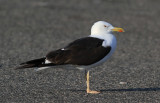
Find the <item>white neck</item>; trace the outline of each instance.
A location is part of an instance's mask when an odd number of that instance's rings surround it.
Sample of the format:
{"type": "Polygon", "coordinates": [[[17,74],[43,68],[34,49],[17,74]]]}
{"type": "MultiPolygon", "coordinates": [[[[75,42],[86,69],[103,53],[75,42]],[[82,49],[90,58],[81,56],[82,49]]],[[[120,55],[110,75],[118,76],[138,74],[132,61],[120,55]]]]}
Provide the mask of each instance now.
{"type": "Polygon", "coordinates": [[[116,39],[114,35],[110,33],[106,34],[91,34],[90,37],[93,37],[105,40],[103,43],[103,45],[104,47],[112,45],[116,45],[116,39]]]}

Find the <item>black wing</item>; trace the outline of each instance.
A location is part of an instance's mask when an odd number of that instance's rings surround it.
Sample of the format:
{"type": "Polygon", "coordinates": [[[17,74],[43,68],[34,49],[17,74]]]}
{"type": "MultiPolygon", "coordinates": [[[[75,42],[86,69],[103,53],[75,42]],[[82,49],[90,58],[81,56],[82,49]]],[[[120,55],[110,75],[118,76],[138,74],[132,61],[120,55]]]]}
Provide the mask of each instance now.
{"type": "Polygon", "coordinates": [[[67,64],[80,65],[89,65],[97,62],[107,55],[111,50],[111,48],[110,46],[106,47],[103,47],[102,44],[104,40],[96,38],[90,37],[85,37],[87,38],[82,38],[74,41],[67,46],[63,49],[60,49],[55,51],[51,51],[51,52],[47,54],[46,58],[54,64],[59,65],[67,64]]]}

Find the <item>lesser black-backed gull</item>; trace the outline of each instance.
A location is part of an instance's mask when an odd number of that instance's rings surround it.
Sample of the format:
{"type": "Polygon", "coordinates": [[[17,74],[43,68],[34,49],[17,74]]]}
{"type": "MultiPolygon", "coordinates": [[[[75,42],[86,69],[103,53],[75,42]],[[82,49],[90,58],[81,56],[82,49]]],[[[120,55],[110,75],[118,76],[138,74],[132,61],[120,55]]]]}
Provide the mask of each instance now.
{"type": "Polygon", "coordinates": [[[85,76],[86,74],[87,89],[87,93],[99,93],[98,91],[94,91],[90,90],[89,83],[89,70],[94,67],[106,61],[112,54],[115,50],[116,46],[116,39],[114,35],[111,33],[114,31],[119,32],[123,32],[125,31],[121,28],[114,27],[110,24],[104,21],[99,21],[95,23],[94,24],[91,29],[91,35],[90,35],[87,37],[81,38],[74,41],[70,43],[66,46],[63,48],[49,52],[45,57],[38,59],[28,61],[20,64],[21,65],[15,68],[17,69],[30,68],[35,67],[39,67],[38,70],[46,69],[47,68],[53,66],[53,67],[59,65],[67,65],[69,64],[74,65],[79,69],[84,70],[86,71],[85,76]]]}

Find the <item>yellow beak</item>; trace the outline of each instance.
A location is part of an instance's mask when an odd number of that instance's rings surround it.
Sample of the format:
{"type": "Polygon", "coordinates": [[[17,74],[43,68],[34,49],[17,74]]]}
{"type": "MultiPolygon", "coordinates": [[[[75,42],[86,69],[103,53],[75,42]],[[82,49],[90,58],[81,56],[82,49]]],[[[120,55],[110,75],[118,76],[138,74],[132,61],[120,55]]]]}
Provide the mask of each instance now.
{"type": "Polygon", "coordinates": [[[113,31],[120,32],[124,32],[124,29],[116,27],[115,27],[111,30],[113,31]]]}

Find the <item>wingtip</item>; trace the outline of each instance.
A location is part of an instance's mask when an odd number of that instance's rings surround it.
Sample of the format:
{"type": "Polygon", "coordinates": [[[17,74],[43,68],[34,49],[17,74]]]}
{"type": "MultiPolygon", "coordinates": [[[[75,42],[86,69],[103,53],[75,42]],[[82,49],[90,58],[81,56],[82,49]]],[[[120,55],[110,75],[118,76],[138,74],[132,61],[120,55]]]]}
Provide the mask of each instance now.
{"type": "Polygon", "coordinates": [[[18,66],[16,67],[12,68],[15,70],[22,69],[22,66],[18,66]]]}
{"type": "Polygon", "coordinates": [[[20,64],[20,65],[14,68],[14,70],[21,69],[30,68],[34,66],[34,64],[20,64]]]}
{"type": "Polygon", "coordinates": [[[19,69],[23,69],[24,68],[24,64],[26,63],[22,63],[13,68],[15,70],[19,69]]]}

